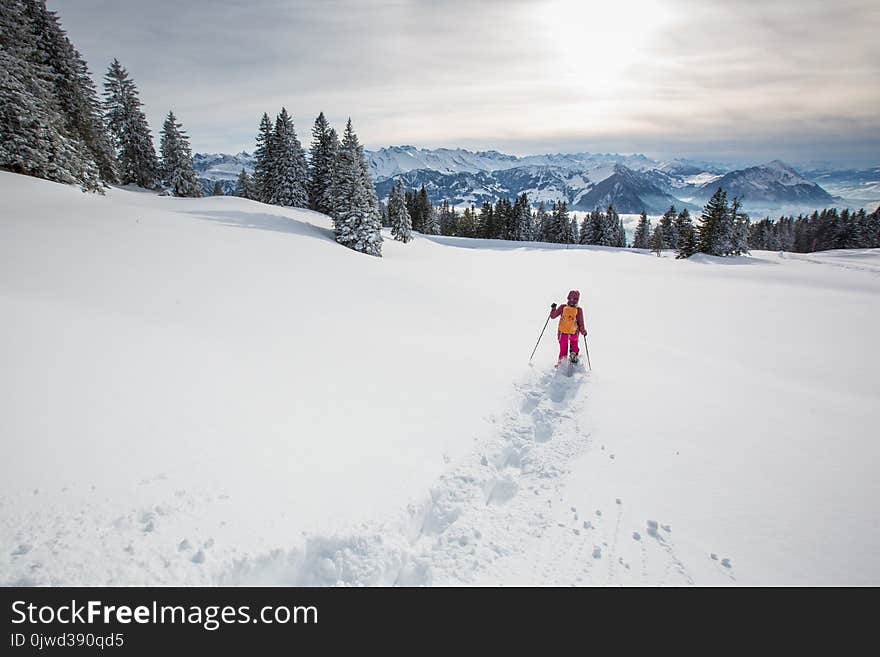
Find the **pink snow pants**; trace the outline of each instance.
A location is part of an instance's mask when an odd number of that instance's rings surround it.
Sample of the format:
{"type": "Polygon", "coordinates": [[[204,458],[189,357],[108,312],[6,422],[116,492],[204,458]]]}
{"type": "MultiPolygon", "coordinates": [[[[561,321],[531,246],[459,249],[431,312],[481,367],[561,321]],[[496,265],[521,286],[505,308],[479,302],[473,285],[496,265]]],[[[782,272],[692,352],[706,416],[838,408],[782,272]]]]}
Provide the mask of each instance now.
{"type": "Polygon", "coordinates": [[[572,354],[579,354],[579,333],[570,334],[566,334],[558,331],[558,339],[560,347],[559,358],[560,360],[568,356],[569,346],[572,354]]]}

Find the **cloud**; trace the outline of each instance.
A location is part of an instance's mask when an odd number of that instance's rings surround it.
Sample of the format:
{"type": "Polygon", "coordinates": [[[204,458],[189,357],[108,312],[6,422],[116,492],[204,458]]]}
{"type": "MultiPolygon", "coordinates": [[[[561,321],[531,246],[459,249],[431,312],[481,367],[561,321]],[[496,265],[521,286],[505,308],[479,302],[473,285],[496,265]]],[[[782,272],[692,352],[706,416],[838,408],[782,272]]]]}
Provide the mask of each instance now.
{"type": "Polygon", "coordinates": [[[314,116],[322,110],[338,125],[351,115],[363,142],[371,146],[399,143],[509,149],[516,153],[575,150],[643,151],[663,155],[719,150],[748,159],[754,151],[773,151],[781,157],[871,161],[878,150],[880,80],[880,6],[874,0],[834,2],[769,0],[740,2],[672,0],[615,3],[581,0],[516,1],[328,0],[321,2],[203,0],[138,2],[122,0],[48,0],[99,79],[112,57],[118,57],[137,81],[154,130],[171,107],[185,125],[197,150],[234,150],[251,147],[261,113],[288,107],[305,142],[314,116]]]}

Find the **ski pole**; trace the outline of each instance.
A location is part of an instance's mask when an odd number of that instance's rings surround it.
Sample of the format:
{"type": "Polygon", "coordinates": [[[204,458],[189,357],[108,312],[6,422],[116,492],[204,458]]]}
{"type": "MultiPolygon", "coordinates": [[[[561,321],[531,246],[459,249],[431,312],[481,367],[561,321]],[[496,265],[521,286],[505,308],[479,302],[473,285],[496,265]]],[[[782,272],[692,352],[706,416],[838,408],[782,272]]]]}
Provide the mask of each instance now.
{"type": "Polygon", "coordinates": [[[550,319],[549,314],[548,315],[548,316],[544,326],[542,329],[541,333],[533,351],[531,356],[530,357],[529,362],[531,363],[533,357],[538,345],[540,342],[540,340],[543,336],[544,331],[545,331],[550,319]]]}
{"type": "Polygon", "coordinates": [[[584,336],[585,348],[585,352],[587,357],[589,369],[591,372],[591,366],[589,352],[587,344],[586,335],[584,336]]]}

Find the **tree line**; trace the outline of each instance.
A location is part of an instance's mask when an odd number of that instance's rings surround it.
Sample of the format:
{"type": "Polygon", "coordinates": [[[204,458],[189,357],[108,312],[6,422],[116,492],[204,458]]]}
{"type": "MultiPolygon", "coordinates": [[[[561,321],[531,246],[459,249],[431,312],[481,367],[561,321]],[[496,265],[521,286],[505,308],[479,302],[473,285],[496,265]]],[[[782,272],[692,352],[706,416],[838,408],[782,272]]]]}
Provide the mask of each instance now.
{"type": "MultiPolygon", "coordinates": [[[[880,247],[880,206],[874,212],[826,209],[808,216],[782,217],[775,221],[766,218],[753,223],[743,210],[741,200],[735,197],[729,200],[724,188],[718,188],[704,207],[695,224],[687,208],[677,211],[674,204],[654,223],[642,212],[633,234],[632,248],[650,249],[659,255],[664,250],[675,250],[677,259],[685,259],[699,252],[720,257],[746,254],[752,249],[809,252],[818,250],[880,247]]],[[[383,223],[391,227],[395,238],[406,242],[411,239],[411,232],[473,238],[626,247],[627,243],[622,220],[611,205],[604,212],[597,209],[583,216],[580,224],[570,215],[565,201],[552,202],[549,212],[542,201],[534,211],[527,194],[523,193],[513,201],[502,197],[494,203],[484,202],[478,211],[472,204],[460,212],[445,199],[437,206],[431,205],[425,186],[418,190],[405,190],[401,180],[391,191],[383,223]]]]}
{"type": "Polygon", "coordinates": [[[401,180],[391,189],[387,209],[383,209],[383,224],[408,237],[403,241],[409,241],[411,230],[424,234],[515,241],[536,241],[552,243],[614,246],[627,246],[623,222],[612,205],[604,211],[596,210],[584,216],[580,223],[571,215],[566,201],[554,201],[549,209],[542,200],[534,210],[527,194],[523,193],[514,199],[500,198],[493,203],[485,201],[478,210],[474,204],[460,212],[445,199],[437,206],[432,205],[425,187],[417,191],[404,189],[401,180]]]}
{"type": "Polygon", "coordinates": [[[776,220],[765,218],[751,224],[748,236],[749,247],[753,249],[785,251],[804,253],[833,249],[880,248],[880,205],[876,210],[868,215],[864,208],[852,212],[848,209],[840,210],[833,208],[816,211],[809,215],[783,216],[776,220]]]}

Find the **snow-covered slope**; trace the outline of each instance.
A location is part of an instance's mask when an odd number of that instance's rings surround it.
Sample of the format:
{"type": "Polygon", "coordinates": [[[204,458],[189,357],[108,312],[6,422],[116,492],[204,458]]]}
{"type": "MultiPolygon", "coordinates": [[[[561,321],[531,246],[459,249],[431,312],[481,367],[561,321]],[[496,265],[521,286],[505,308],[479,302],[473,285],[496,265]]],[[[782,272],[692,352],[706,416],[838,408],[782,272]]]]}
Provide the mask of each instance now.
{"type": "Polygon", "coordinates": [[[116,188],[103,197],[31,178],[0,173],[0,339],[4,346],[0,390],[0,583],[53,584],[336,584],[880,584],[880,485],[874,416],[880,397],[875,337],[880,331],[878,251],[681,261],[634,251],[436,238],[386,244],[380,260],[335,245],[325,216],[232,198],[174,199],[116,188]],[[529,367],[528,358],[549,307],[573,286],[582,289],[593,370],[555,373],[552,326],[529,367]]]}

